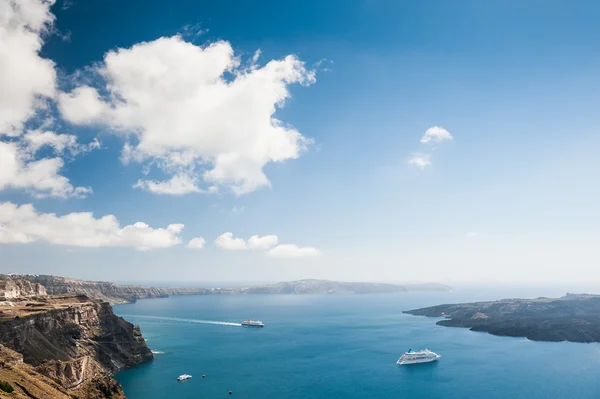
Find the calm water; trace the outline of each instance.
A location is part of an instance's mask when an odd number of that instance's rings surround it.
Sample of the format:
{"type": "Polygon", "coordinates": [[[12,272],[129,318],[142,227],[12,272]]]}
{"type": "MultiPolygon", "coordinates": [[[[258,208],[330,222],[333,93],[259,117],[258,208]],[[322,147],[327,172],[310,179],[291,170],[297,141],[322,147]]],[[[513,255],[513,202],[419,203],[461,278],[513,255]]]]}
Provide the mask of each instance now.
{"type": "Polygon", "coordinates": [[[153,362],[116,375],[129,399],[192,398],[225,398],[232,389],[234,398],[286,399],[337,398],[600,398],[600,344],[540,343],[518,338],[497,337],[464,329],[435,326],[435,320],[401,314],[402,310],[434,304],[479,299],[473,297],[465,298],[452,294],[412,294],[349,296],[196,296],[146,300],[133,304],[115,306],[115,312],[141,327],[151,349],[159,352],[153,362]],[[406,350],[428,347],[443,356],[435,363],[400,367],[394,362],[406,350]],[[209,324],[204,321],[238,322],[249,317],[262,320],[267,326],[263,329],[244,328],[235,325],[209,324]],[[193,374],[192,380],[178,382],[175,378],[182,373],[193,374]]]}

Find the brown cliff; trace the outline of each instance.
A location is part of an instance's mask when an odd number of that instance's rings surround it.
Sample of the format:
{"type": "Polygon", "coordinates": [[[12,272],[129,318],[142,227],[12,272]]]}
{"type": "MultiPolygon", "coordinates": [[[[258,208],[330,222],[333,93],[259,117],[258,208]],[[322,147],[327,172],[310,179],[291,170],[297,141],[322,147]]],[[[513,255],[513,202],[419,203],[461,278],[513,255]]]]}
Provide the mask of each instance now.
{"type": "Polygon", "coordinates": [[[125,397],[120,384],[111,376],[115,371],[142,363],[153,358],[138,328],[113,313],[109,303],[92,300],[82,295],[55,295],[23,298],[0,301],[0,380],[6,381],[16,390],[7,397],[96,399],[105,398],[121,399],[125,397]]]}

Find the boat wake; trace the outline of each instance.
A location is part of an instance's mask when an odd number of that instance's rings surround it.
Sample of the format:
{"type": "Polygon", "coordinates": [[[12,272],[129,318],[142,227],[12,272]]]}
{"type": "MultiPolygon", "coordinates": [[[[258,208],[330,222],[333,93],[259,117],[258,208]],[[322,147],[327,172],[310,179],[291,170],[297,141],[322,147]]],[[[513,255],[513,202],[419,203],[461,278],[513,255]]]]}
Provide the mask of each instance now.
{"type": "Polygon", "coordinates": [[[125,318],[130,317],[150,319],[159,320],[179,322],[185,323],[206,324],[218,325],[231,326],[242,326],[242,323],[237,323],[221,321],[204,320],[196,319],[192,319],[172,317],[162,316],[140,315],[120,315],[125,318]]]}

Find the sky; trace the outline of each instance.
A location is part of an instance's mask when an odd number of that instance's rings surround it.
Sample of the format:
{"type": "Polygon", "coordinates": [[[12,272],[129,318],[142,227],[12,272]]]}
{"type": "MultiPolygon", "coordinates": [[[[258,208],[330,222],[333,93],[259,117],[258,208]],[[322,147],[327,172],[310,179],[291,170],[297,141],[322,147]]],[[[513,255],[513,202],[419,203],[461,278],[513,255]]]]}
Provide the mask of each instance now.
{"type": "Polygon", "coordinates": [[[167,282],[279,281],[310,278],[362,281],[472,283],[590,282],[600,280],[600,112],[600,3],[589,1],[428,1],[342,0],[267,1],[11,0],[0,3],[0,272],[52,274],[98,280],[167,282]]]}

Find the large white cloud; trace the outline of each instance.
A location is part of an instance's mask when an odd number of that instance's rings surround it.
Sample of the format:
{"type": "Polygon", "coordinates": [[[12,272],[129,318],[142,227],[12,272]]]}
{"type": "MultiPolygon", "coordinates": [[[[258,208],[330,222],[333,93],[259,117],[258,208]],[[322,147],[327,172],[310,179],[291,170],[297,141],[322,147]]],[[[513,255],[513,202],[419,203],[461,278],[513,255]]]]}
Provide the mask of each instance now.
{"type": "Polygon", "coordinates": [[[39,197],[49,196],[65,198],[68,197],[84,197],[92,191],[89,187],[74,187],[67,178],[59,174],[59,172],[65,163],[60,157],[48,158],[34,160],[29,147],[22,148],[15,142],[6,142],[0,141],[0,190],[11,188],[26,189],[30,191],[35,195],[39,197]]]}
{"type": "Polygon", "coordinates": [[[181,242],[179,235],[183,228],[184,224],[172,224],[164,228],[152,228],[148,224],[141,222],[121,227],[116,217],[112,215],[107,215],[96,219],[91,212],[74,213],[58,216],[52,213],[38,213],[31,203],[19,206],[10,202],[0,203],[0,243],[28,243],[38,241],[47,242],[52,244],[82,247],[133,247],[139,250],[147,250],[171,247],[181,242]]]}
{"type": "Polygon", "coordinates": [[[50,7],[54,4],[54,0],[8,0],[0,2],[0,190],[8,188],[24,189],[39,197],[48,196],[65,198],[70,197],[84,197],[92,191],[89,187],[75,187],[60,172],[64,165],[63,155],[66,151],[72,156],[100,147],[97,141],[85,145],[78,144],[75,135],[59,134],[46,129],[54,121],[44,112],[56,94],[56,74],[53,62],[39,56],[43,44],[45,35],[49,34],[55,17],[50,11],[50,7]],[[44,120],[39,129],[30,130],[25,133],[24,126],[28,121],[44,120]],[[51,147],[51,152],[41,153],[37,152],[44,147],[51,147]]]}
{"type": "Polygon", "coordinates": [[[134,186],[157,193],[178,194],[201,191],[216,191],[218,187],[229,187],[238,195],[271,184],[262,169],[266,164],[297,158],[311,141],[297,131],[274,117],[277,108],[282,106],[290,94],[288,89],[290,84],[312,84],[316,75],[294,56],[288,56],[280,60],[273,60],[260,67],[255,64],[256,56],[249,65],[242,65],[228,42],[220,41],[203,47],[184,41],[179,35],[137,44],[130,48],[111,51],[106,54],[103,63],[97,70],[102,78],[101,88],[107,95],[102,97],[97,89],[86,85],[75,88],[72,92],[59,95],[59,108],[64,118],[75,124],[92,124],[109,126],[115,131],[134,137],[135,144],[126,144],[123,159],[152,163],[174,178],[165,182],[141,180],[134,186]],[[176,164],[167,161],[176,157],[180,162],[176,164]]]}
{"type": "Polygon", "coordinates": [[[36,110],[45,106],[45,99],[55,96],[56,76],[53,61],[40,57],[39,52],[43,44],[43,36],[54,21],[54,16],[49,12],[54,0],[2,0],[0,4],[0,136],[4,135],[15,136],[19,135],[24,123],[35,114],[36,110]]]}
{"type": "Polygon", "coordinates": [[[267,251],[268,256],[279,258],[294,258],[311,257],[320,256],[321,252],[317,249],[313,247],[300,247],[294,244],[281,244],[267,251]]]}

